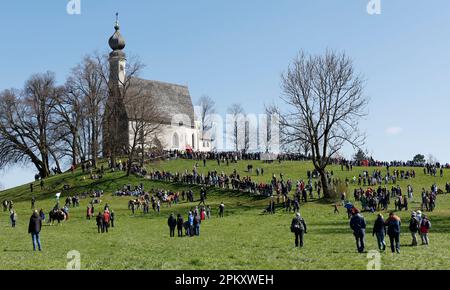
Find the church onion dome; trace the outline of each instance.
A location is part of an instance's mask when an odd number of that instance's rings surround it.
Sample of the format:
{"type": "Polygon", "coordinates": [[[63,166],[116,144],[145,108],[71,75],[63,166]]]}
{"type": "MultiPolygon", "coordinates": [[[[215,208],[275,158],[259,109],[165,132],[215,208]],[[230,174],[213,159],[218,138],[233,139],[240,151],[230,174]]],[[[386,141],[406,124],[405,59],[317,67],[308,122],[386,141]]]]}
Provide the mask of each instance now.
{"type": "MultiPolygon", "coordinates": [[[[125,47],[125,40],[121,34],[120,32],[120,28],[119,23],[117,18],[115,26],[115,32],[111,37],[109,40],[109,46],[110,46],[112,50],[116,51],[117,50],[123,50],[125,47]]],[[[117,12],[116,17],[118,17],[118,13],[117,12]]]]}

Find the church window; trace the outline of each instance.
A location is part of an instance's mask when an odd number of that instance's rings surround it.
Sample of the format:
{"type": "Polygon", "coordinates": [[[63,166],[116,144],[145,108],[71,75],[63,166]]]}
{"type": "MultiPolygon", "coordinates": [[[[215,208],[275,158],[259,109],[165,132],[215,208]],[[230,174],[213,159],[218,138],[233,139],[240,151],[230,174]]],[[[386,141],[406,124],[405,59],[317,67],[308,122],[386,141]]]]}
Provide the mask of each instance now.
{"type": "Polygon", "coordinates": [[[179,138],[177,133],[174,133],[172,140],[172,144],[174,148],[179,148],[179,138]]]}

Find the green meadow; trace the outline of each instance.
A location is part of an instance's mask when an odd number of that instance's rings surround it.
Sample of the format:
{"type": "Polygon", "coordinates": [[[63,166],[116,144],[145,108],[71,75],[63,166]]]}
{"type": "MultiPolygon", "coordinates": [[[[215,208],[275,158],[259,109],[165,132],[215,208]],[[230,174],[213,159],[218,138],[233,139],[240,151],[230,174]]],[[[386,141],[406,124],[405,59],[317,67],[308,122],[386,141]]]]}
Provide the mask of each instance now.
{"type": "MultiPolygon", "coordinates": [[[[207,202],[213,209],[212,218],[202,223],[200,237],[170,238],[167,220],[170,213],[181,213],[185,218],[188,210],[198,204],[182,202],[169,208],[163,204],[159,215],[151,210],[149,215],[145,215],[138,211],[133,215],[127,206],[130,197],[113,197],[112,193],[126,184],[138,185],[142,182],[146,190],[153,188],[179,191],[191,188],[198,200],[200,187],[151,181],[133,176],[127,178],[123,172],[107,173],[102,180],[90,180],[88,175],[78,170],[45,179],[45,188],[41,190],[37,181],[31,194],[29,184],[0,192],[0,201],[13,199],[18,216],[17,228],[11,228],[8,212],[0,211],[0,269],[65,269],[68,261],[67,252],[75,250],[81,254],[81,269],[245,269],[348,269],[365,270],[369,261],[367,254],[358,254],[345,209],[340,206],[340,214],[334,214],[332,204],[323,200],[315,200],[301,205],[301,212],[308,226],[308,232],[305,236],[305,248],[299,249],[294,247],[294,237],[290,230],[290,224],[293,214],[285,212],[280,206],[274,215],[262,215],[263,210],[268,206],[269,199],[245,193],[219,189],[209,189],[207,202]],[[115,227],[107,234],[98,234],[95,220],[86,220],[86,208],[91,198],[80,199],[80,208],[70,208],[70,218],[61,225],[44,225],[41,234],[43,252],[33,252],[30,237],[27,233],[32,194],[37,198],[36,207],[44,209],[46,216],[55,203],[54,193],[61,192],[64,184],[70,184],[71,190],[63,192],[61,199],[62,204],[66,196],[96,189],[103,190],[102,204],[96,206],[96,214],[107,202],[116,213],[115,227]],[[217,218],[218,206],[222,201],[226,204],[224,219],[217,218]]],[[[450,195],[438,195],[436,210],[430,214],[432,225],[430,236],[430,246],[409,247],[411,240],[408,228],[410,210],[420,208],[420,192],[423,187],[429,189],[434,182],[444,191],[446,181],[450,181],[450,171],[444,170],[444,178],[427,176],[421,168],[416,168],[416,179],[397,181],[405,192],[407,184],[413,185],[415,197],[408,212],[397,213],[402,219],[401,254],[381,253],[381,268],[386,270],[397,269],[450,269],[450,195]]],[[[268,164],[257,161],[241,161],[237,164],[219,165],[214,161],[208,161],[205,168],[200,160],[198,172],[205,173],[209,170],[230,173],[235,169],[243,176],[250,175],[257,181],[269,182],[272,175],[283,174],[285,179],[306,179],[306,173],[314,167],[308,162],[287,162],[268,164]],[[255,170],[251,174],[245,172],[248,164],[264,169],[264,176],[256,176],[255,170]]],[[[182,172],[193,169],[196,161],[186,160],[175,160],[148,165],[149,170],[153,169],[182,172]]],[[[366,250],[377,250],[376,239],[370,235],[376,214],[364,213],[368,226],[366,241],[366,250]]],[[[350,179],[367,168],[354,167],[352,172],[344,171],[338,166],[329,166],[335,177],[350,179]]],[[[352,201],[354,185],[350,185],[348,196],[352,201]]],[[[390,210],[394,206],[391,200],[390,210]]],[[[369,168],[369,173],[376,168],[369,168]]]]}

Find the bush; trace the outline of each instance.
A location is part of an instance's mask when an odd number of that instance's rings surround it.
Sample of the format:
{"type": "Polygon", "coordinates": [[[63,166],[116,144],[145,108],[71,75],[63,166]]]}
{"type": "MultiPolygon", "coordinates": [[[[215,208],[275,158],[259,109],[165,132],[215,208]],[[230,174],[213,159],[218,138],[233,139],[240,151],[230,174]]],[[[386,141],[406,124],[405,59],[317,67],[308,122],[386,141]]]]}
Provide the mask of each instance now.
{"type": "Polygon", "coordinates": [[[346,193],[347,199],[348,197],[348,188],[345,183],[339,180],[338,180],[336,184],[334,184],[332,183],[329,189],[329,193],[328,197],[325,197],[331,202],[335,202],[340,200],[341,198],[342,193],[346,193]]]}

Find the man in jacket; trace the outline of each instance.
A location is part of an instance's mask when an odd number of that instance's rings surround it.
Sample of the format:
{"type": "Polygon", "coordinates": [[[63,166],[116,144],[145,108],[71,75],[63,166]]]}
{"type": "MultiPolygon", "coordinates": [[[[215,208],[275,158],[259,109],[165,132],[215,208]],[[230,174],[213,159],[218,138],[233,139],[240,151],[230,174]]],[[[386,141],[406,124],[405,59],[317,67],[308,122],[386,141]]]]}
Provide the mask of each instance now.
{"type": "Polygon", "coordinates": [[[176,220],[177,226],[178,237],[183,237],[183,229],[184,221],[181,215],[179,213],[177,216],[177,222],[176,220]]]}
{"type": "Polygon", "coordinates": [[[199,236],[200,234],[200,229],[201,219],[199,213],[197,213],[196,215],[195,213],[194,220],[194,229],[195,229],[194,231],[196,236],[199,236]]]}
{"type": "Polygon", "coordinates": [[[307,228],[306,224],[304,220],[301,216],[300,213],[296,213],[296,215],[293,219],[291,223],[291,232],[293,232],[295,236],[295,247],[298,247],[302,248],[304,244],[304,233],[307,233],[307,228]]]}
{"type": "Polygon", "coordinates": [[[350,226],[353,231],[356,241],[357,249],[359,253],[363,253],[365,248],[364,239],[365,241],[365,235],[366,223],[364,218],[356,208],[354,208],[352,214],[352,216],[350,220],[350,226]]]}
{"type": "Polygon", "coordinates": [[[102,234],[104,230],[103,225],[103,216],[101,212],[99,212],[99,213],[96,217],[96,222],[98,229],[98,233],[102,232],[102,234]]]}
{"type": "Polygon", "coordinates": [[[391,212],[388,219],[387,219],[385,224],[388,228],[388,230],[387,230],[390,240],[391,249],[392,253],[393,253],[397,252],[399,255],[400,251],[400,233],[401,221],[399,217],[393,212],[391,212]]]}
{"type": "Polygon", "coordinates": [[[175,237],[175,229],[177,225],[177,220],[175,218],[173,212],[168,219],[168,224],[170,232],[170,237],[175,237]]]}
{"type": "Polygon", "coordinates": [[[411,233],[412,238],[412,242],[411,246],[416,246],[418,245],[417,236],[418,230],[419,232],[420,223],[419,218],[418,220],[416,212],[412,212],[411,217],[410,223],[409,225],[409,229],[411,233]]]}
{"type": "Polygon", "coordinates": [[[380,213],[377,218],[374,224],[373,232],[373,236],[377,235],[376,236],[378,245],[380,251],[385,251],[386,247],[385,238],[386,233],[385,222],[382,214],[380,213]]]}
{"type": "Polygon", "coordinates": [[[33,250],[36,251],[36,243],[40,252],[41,251],[40,234],[40,233],[42,226],[42,221],[37,211],[38,210],[35,210],[32,215],[30,219],[28,231],[29,234],[31,234],[33,245],[33,250]]]}

